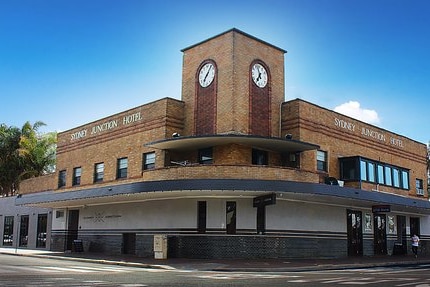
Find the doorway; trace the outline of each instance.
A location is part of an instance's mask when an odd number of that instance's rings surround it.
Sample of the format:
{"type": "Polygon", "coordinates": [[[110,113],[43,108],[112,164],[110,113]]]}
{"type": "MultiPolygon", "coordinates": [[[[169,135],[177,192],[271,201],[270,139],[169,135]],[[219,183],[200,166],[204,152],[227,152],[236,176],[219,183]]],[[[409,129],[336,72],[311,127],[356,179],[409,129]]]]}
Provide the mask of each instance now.
{"type": "Polygon", "coordinates": [[[66,250],[72,250],[74,240],[78,239],[79,216],[79,210],[69,210],[68,215],[68,228],[66,234],[66,250]]]}
{"type": "Polygon", "coordinates": [[[387,245],[386,224],[386,215],[384,214],[374,214],[374,254],[377,255],[386,255],[387,253],[387,245]]]}
{"type": "Polygon", "coordinates": [[[129,254],[133,255],[135,254],[136,246],[136,233],[123,233],[122,240],[122,254],[129,254]]]}
{"type": "Polygon", "coordinates": [[[402,254],[406,254],[407,252],[407,242],[406,223],[406,216],[397,215],[397,242],[402,244],[402,250],[401,248],[402,254]]]}
{"type": "Polygon", "coordinates": [[[348,256],[363,256],[363,246],[362,223],[362,211],[347,210],[347,230],[348,252],[348,256]]]}

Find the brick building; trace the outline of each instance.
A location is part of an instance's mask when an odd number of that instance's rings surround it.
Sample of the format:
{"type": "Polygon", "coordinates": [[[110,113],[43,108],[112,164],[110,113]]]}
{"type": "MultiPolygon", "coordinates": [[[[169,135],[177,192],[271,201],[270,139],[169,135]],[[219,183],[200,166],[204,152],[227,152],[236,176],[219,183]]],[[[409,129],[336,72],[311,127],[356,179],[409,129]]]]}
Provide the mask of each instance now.
{"type": "Polygon", "coordinates": [[[75,239],[82,240],[85,250],[97,252],[135,254],[139,256],[153,256],[155,234],[166,235],[168,257],[207,258],[299,258],[389,254],[393,252],[408,252],[410,234],[417,233],[424,243],[430,239],[429,213],[430,209],[427,192],[426,146],[419,142],[299,99],[284,101],[284,50],[236,29],[232,29],[183,50],[182,100],[164,98],[58,134],[57,173],[23,182],[15,204],[53,209],[52,224],[49,234],[51,250],[71,250],[75,239]]]}

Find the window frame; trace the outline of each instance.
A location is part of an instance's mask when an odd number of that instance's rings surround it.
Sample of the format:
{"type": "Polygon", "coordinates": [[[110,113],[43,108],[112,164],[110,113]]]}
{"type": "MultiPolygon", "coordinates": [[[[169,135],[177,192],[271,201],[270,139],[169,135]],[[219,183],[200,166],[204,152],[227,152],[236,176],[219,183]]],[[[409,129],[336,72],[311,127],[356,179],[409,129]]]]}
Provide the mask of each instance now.
{"type": "Polygon", "coordinates": [[[208,148],[199,149],[198,152],[198,160],[199,164],[213,164],[213,149],[212,147],[208,147],[208,148]]]}
{"type": "Polygon", "coordinates": [[[340,180],[347,181],[360,181],[377,184],[399,189],[407,190],[411,189],[409,181],[410,177],[410,170],[408,169],[382,162],[373,160],[359,156],[352,157],[339,158],[340,168],[340,180]],[[354,174],[357,167],[358,165],[358,174],[354,174]],[[356,178],[350,178],[353,173],[355,177],[356,178]]]}
{"type": "Polygon", "coordinates": [[[104,180],[104,162],[101,162],[94,164],[94,175],[93,182],[96,183],[103,182],[104,180]],[[102,167],[101,170],[100,172],[100,167],[102,167]]]}
{"type": "Polygon", "coordinates": [[[59,172],[58,179],[58,188],[61,188],[66,186],[67,178],[67,173],[65,169],[64,170],[60,170],[59,172]]]}
{"type": "Polygon", "coordinates": [[[143,162],[142,169],[143,170],[150,170],[155,169],[156,155],[156,154],[153,150],[153,152],[144,153],[143,155],[142,164],[143,162]]]}
{"type": "Polygon", "coordinates": [[[76,167],[74,168],[73,169],[72,186],[79,186],[81,182],[82,168],[83,167],[76,167]]]}
{"type": "Polygon", "coordinates": [[[328,153],[325,151],[321,150],[317,150],[316,159],[317,171],[326,172],[328,172],[328,153]],[[322,160],[321,157],[321,156],[323,156],[322,160]]]}
{"type": "Polygon", "coordinates": [[[117,168],[116,179],[124,179],[128,177],[128,157],[117,158],[117,168]]]}

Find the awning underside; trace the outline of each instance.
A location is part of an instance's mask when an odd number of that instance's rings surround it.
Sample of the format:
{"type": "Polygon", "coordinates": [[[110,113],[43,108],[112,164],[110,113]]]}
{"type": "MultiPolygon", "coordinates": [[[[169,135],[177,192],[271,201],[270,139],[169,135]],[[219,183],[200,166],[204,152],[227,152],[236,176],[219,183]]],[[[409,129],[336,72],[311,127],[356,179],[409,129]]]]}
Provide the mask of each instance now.
{"type": "Polygon", "coordinates": [[[183,180],[161,181],[131,183],[119,185],[85,189],[85,190],[58,192],[53,191],[17,196],[16,205],[58,208],[65,208],[95,205],[108,205],[122,203],[152,200],[168,200],[176,198],[249,198],[270,193],[276,193],[279,200],[286,200],[319,203],[329,205],[345,206],[349,208],[370,208],[374,205],[382,204],[391,206],[393,211],[426,214],[430,214],[430,201],[422,200],[381,192],[367,191],[351,188],[321,184],[284,181],[260,180],[209,179],[199,180],[183,180]]]}
{"type": "Polygon", "coordinates": [[[309,150],[316,150],[320,146],[292,139],[275,138],[271,137],[265,137],[246,135],[237,135],[227,134],[225,135],[188,136],[184,137],[180,136],[153,142],[145,144],[145,146],[164,150],[175,150],[180,151],[201,149],[211,147],[232,144],[237,144],[251,146],[259,149],[283,153],[286,152],[299,152],[309,150]]]}

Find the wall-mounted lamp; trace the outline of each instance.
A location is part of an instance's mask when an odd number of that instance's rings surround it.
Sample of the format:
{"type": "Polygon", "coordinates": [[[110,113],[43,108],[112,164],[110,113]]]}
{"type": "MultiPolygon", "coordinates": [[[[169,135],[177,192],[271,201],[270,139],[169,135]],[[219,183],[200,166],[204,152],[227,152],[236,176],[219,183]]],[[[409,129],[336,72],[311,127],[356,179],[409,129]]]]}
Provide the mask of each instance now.
{"type": "Polygon", "coordinates": [[[172,137],[176,138],[181,136],[180,135],[180,134],[176,132],[175,131],[172,135],[172,137]]]}
{"type": "Polygon", "coordinates": [[[285,135],[285,139],[291,140],[292,138],[292,134],[289,134],[289,133],[285,135]]]}

